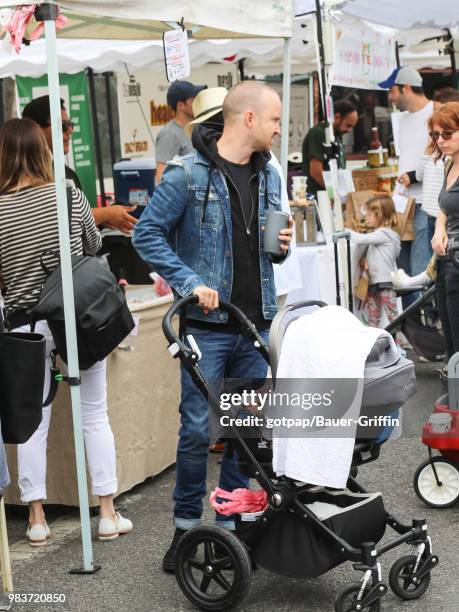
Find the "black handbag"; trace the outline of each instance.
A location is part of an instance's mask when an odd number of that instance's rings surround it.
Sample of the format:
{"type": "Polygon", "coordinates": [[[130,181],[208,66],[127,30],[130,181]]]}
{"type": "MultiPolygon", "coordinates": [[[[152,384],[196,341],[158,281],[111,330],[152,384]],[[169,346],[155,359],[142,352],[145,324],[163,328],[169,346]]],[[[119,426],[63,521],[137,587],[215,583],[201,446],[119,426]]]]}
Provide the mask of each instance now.
{"type": "Polygon", "coordinates": [[[46,345],[44,336],[36,333],[26,333],[18,332],[4,333],[0,330],[0,414],[2,435],[4,443],[21,444],[27,441],[37,429],[42,419],[42,409],[45,374],[45,357],[46,345]]]}
{"type": "MultiPolygon", "coordinates": [[[[96,257],[80,256],[72,256],[72,265],[79,367],[83,370],[88,369],[98,361],[104,359],[134,328],[135,324],[128,307],[124,293],[117,283],[113,274],[102,265],[96,257]]],[[[60,264],[51,273],[42,260],[47,253],[43,253],[41,260],[41,264],[47,276],[38,304],[30,311],[35,321],[46,320],[52,334],[57,350],[63,361],[67,363],[67,352],[64,319],[63,295],[60,264]]]]}

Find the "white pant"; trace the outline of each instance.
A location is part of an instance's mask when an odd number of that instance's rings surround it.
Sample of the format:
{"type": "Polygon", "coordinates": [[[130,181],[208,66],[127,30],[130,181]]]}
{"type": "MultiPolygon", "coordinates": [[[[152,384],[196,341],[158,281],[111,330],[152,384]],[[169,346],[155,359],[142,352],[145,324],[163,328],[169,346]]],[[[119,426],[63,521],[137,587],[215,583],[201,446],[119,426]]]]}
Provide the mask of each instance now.
{"type": "MultiPolygon", "coordinates": [[[[104,359],[87,370],[80,372],[81,382],[80,390],[81,396],[81,409],[86,456],[92,484],[92,494],[100,496],[111,495],[117,491],[118,485],[116,474],[116,461],[114,437],[108,420],[106,394],[106,360],[104,359]]],[[[47,439],[51,413],[51,404],[43,409],[42,420],[37,430],[26,443],[18,445],[18,469],[21,500],[25,502],[46,499],[46,463],[47,439]]],[[[46,340],[46,352],[45,381],[43,399],[47,397],[50,383],[51,351],[55,346],[47,322],[41,321],[36,324],[35,332],[43,335],[46,340]]],[[[30,327],[25,325],[13,331],[30,331],[30,327]]]]}

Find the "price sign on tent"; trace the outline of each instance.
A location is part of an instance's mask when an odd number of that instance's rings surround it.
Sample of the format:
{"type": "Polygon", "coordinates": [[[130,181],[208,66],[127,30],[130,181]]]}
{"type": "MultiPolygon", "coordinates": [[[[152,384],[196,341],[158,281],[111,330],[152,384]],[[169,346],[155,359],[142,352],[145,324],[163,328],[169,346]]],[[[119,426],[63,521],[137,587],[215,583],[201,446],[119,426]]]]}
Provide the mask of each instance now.
{"type": "Polygon", "coordinates": [[[163,39],[167,80],[170,82],[188,77],[191,74],[187,31],[181,29],[164,32],[163,39]]]}

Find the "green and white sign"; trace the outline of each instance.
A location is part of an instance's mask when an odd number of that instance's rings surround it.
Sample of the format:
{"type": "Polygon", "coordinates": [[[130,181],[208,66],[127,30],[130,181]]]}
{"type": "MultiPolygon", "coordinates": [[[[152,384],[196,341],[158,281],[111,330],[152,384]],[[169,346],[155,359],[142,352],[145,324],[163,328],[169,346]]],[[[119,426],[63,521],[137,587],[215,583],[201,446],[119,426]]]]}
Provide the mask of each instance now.
{"type": "MultiPolygon", "coordinates": [[[[70,118],[74,124],[70,149],[66,163],[75,170],[82,185],[82,189],[92,206],[96,205],[97,196],[95,167],[90,106],[87,79],[84,71],[76,74],[60,74],[60,93],[70,118]]],[[[32,99],[48,94],[48,86],[47,75],[38,78],[24,77],[17,77],[16,81],[20,112],[32,99]]]]}

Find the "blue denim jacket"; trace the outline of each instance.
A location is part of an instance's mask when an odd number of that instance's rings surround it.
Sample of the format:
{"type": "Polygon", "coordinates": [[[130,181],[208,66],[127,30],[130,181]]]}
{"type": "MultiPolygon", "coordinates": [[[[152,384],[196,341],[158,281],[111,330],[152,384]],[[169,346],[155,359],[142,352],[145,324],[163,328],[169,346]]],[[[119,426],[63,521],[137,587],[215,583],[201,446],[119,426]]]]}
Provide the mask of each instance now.
{"type": "MultiPolygon", "coordinates": [[[[231,296],[233,273],[231,207],[229,194],[224,176],[220,170],[214,168],[204,222],[202,214],[209,174],[209,162],[200,152],[194,152],[182,157],[177,157],[168,163],[161,180],[134,231],[133,244],[140,256],[162,276],[180,296],[190,295],[197,286],[205,285],[217,291],[221,299],[229,301],[231,296]]],[[[273,319],[277,311],[273,270],[269,256],[262,251],[262,230],[268,210],[281,210],[281,183],[278,171],[269,164],[259,174],[259,216],[260,270],[263,316],[268,320],[273,319]],[[265,172],[267,179],[267,190],[265,184],[265,172]]],[[[228,314],[217,309],[205,315],[200,307],[194,306],[187,311],[188,317],[209,322],[226,323],[228,314]]]]}

